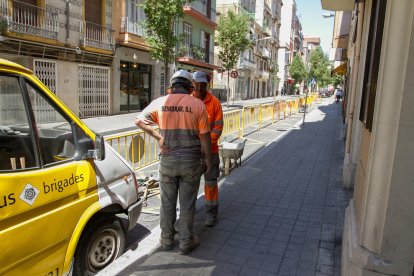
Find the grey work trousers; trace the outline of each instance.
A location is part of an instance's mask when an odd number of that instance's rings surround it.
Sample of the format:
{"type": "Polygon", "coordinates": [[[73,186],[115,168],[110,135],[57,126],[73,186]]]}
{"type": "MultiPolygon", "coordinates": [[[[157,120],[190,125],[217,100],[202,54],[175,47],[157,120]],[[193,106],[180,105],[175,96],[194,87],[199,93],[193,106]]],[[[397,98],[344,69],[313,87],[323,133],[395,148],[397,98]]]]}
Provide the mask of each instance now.
{"type": "Polygon", "coordinates": [[[193,226],[196,209],[195,205],[200,184],[200,179],[204,169],[204,161],[195,157],[166,155],[160,157],[159,175],[160,177],[160,192],[161,198],[160,217],[161,239],[173,240],[175,231],[174,226],[176,219],[176,209],[178,193],[179,193],[180,215],[178,230],[180,238],[180,243],[193,239],[193,226]]]}

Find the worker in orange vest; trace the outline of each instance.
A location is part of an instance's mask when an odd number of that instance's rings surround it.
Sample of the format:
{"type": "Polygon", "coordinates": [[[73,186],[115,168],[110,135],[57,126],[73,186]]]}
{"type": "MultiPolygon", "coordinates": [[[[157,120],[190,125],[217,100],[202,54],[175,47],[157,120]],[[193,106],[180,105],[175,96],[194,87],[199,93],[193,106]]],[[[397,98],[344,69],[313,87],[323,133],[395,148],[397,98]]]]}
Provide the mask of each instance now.
{"type": "Polygon", "coordinates": [[[210,82],[210,76],[202,71],[197,71],[193,73],[194,96],[203,101],[207,109],[208,115],[208,119],[211,129],[210,133],[211,141],[211,154],[212,166],[210,171],[204,174],[205,185],[204,186],[206,215],[205,226],[213,226],[216,224],[218,213],[218,188],[217,181],[220,174],[220,162],[218,150],[218,141],[222,133],[223,125],[223,116],[222,107],[220,101],[207,90],[208,83],[210,82]]]}
{"type": "Polygon", "coordinates": [[[161,197],[160,218],[161,237],[160,242],[163,250],[170,250],[174,248],[174,225],[176,221],[176,209],[178,194],[180,207],[179,231],[179,253],[184,255],[189,253],[199,245],[199,239],[193,232],[193,226],[196,210],[195,205],[199,188],[201,175],[205,172],[207,173],[211,170],[210,127],[208,123],[208,116],[205,105],[200,101],[191,96],[193,89],[191,73],[185,70],[179,70],[171,77],[171,87],[169,93],[152,101],[135,120],[136,125],[158,141],[160,150],[160,164],[159,168],[161,197]],[[159,132],[153,128],[153,124],[159,125],[159,132]]]}

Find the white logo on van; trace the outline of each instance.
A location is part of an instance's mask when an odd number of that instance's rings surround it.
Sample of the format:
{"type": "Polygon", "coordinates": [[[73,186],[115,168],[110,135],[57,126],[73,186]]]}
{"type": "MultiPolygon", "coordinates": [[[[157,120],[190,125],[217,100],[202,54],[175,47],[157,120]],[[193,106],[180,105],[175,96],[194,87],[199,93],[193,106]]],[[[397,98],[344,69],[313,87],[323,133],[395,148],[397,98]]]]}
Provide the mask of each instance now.
{"type": "Polygon", "coordinates": [[[34,205],[33,204],[40,192],[37,188],[28,183],[25,187],[21,194],[19,198],[30,205],[34,205]]]}

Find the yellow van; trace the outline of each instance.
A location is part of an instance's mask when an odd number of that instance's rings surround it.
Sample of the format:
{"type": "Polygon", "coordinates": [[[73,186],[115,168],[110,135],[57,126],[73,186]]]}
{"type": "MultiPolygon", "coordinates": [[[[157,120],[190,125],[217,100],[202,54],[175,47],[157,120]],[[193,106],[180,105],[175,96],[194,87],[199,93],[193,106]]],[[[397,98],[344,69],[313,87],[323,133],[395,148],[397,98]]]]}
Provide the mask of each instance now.
{"type": "Polygon", "coordinates": [[[35,77],[31,71],[17,64],[0,59],[0,275],[89,275],[94,274],[109,264],[123,252],[125,244],[125,232],[136,225],[142,206],[142,201],[139,197],[137,180],[131,166],[104,141],[102,136],[95,134],[80,120],[42,83],[35,77]],[[119,218],[122,213],[128,215],[128,220],[119,218]]]}

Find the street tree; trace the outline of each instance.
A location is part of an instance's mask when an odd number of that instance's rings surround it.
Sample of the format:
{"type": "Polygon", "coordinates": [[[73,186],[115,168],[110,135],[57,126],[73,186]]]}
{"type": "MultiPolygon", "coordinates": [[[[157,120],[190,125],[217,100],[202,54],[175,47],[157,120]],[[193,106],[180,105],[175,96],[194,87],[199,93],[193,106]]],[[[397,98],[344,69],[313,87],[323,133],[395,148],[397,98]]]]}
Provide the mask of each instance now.
{"type": "Polygon", "coordinates": [[[319,46],[318,46],[310,52],[309,57],[309,64],[310,68],[309,79],[315,79],[319,86],[324,86],[330,83],[331,81],[331,74],[330,72],[331,64],[329,60],[327,55],[323,52],[321,47],[319,46]]]}
{"type": "Polygon", "coordinates": [[[301,55],[297,54],[294,57],[292,62],[289,67],[289,73],[291,77],[295,80],[295,84],[299,84],[300,83],[307,78],[307,71],[303,62],[301,55]]]}
{"type": "Polygon", "coordinates": [[[341,75],[339,75],[335,73],[335,74],[332,75],[332,79],[331,79],[330,83],[334,85],[334,87],[336,87],[340,85],[341,83],[342,85],[343,80],[343,76],[341,75]]]}
{"type": "Polygon", "coordinates": [[[165,79],[163,80],[166,88],[168,85],[168,64],[173,63],[176,57],[177,50],[176,45],[183,40],[184,34],[176,34],[174,31],[174,21],[183,17],[183,5],[193,2],[193,0],[144,0],[142,7],[146,16],[145,20],[141,23],[145,29],[145,40],[149,47],[149,53],[153,59],[163,62],[164,66],[165,79]]]}
{"type": "Polygon", "coordinates": [[[218,55],[220,60],[228,75],[227,80],[227,108],[229,105],[229,78],[230,70],[234,68],[237,63],[241,53],[248,49],[251,44],[250,40],[248,39],[249,27],[249,17],[244,14],[236,14],[232,11],[228,11],[227,14],[221,16],[217,28],[218,34],[216,38],[218,45],[220,48],[218,55]]]}

